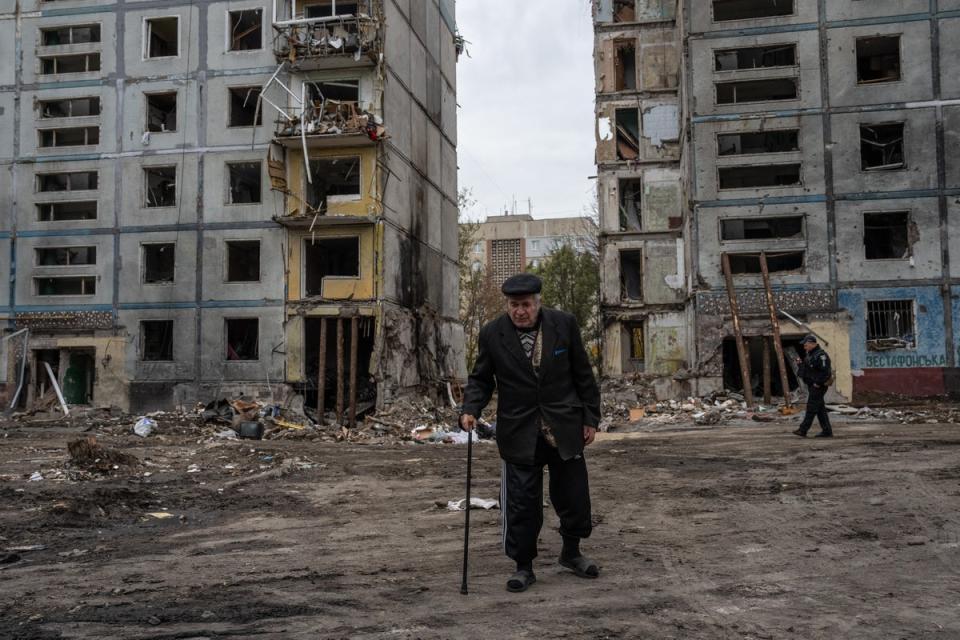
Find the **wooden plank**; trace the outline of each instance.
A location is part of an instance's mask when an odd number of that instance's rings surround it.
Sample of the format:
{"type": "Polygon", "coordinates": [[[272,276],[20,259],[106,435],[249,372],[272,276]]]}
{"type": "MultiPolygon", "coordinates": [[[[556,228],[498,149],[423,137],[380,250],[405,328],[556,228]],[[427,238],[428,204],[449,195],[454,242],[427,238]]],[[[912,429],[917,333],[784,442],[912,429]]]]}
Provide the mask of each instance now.
{"type": "Polygon", "coordinates": [[[358,350],[358,336],[359,318],[355,315],[351,320],[350,368],[350,384],[349,407],[349,426],[352,428],[356,426],[356,419],[357,397],[356,388],[357,378],[358,350]]]}
{"type": "Polygon", "coordinates": [[[317,387],[318,391],[317,408],[318,423],[321,425],[325,424],[324,413],[325,409],[324,402],[326,363],[327,331],[327,318],[320,318],[320,325],[319,349],[318,366],[318,378],[317,387]]]}
{"type": "Polygon", "coordinates": [[[337,389],[336,406],[337,424],[342,425],[344,409],[344,373],[344,323],[343,318],[337,317],[337,389]]]}
{"type": "Polygon", "coordinates": [[[748,408],[755,407],[751,382],[751,378],[748,355],[744,341],[741,324],[738,303],[734,287],[728,254],[722,253],[722,262],[732,319],[743,386],[744,397],[748,408]]]}
{"type": "Polygon", "coordinates": [[[773,337],[783,394],[785,407],[789,410],[792,406],[790,400],[790,394],[784,354],[781,338],[780,325],[778,320],[776,307],[770,283],[768,266],[765,252],[761,252],[760,257],[760,262],[767,304],[773,330],[773,337]]]}
{"type": "Polygon", "coordinates": [[[771,372],[771,364],[770,341],[767,336],[763,336],[762,339],[763,348],[762,352],[763,356],[763,383],[764,405],[772,405],[771,372]]]}

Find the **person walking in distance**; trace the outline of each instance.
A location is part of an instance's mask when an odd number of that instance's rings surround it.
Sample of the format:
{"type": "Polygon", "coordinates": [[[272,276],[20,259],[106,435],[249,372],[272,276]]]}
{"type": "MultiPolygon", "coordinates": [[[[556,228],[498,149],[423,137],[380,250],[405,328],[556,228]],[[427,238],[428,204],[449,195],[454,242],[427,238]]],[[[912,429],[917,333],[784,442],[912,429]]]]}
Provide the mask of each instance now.
{"type": "Polygon", "coordinates": [[[522,592],[536,581],[532,563],[538,554],[537,541],[543,522],[543,467],[549,467],[549,496],[560,521],[560,533],[563,543],[559,564],[583,578],[598,578],[600,568],[580,552],[580,541],[590,536],[592,529],[590,497],[584,447],[593,443],[600,416],[600,393],[575,318],[567,313],[540,306],[541,280],[534,275],[523,273],[507,278],[501,289],[506,298],[507,312],[483,327],[478,338],[478,357],[465,391],[460,421],[464,430],[472,430],[495,389],[498,393],[496,439],[502,461],[501,500],[504,551],[516,564],[516,572],[507,580],[507,591],[522,592]]]}
{"type": "Polygon", "coordinates": [[[833,436],[832,429],[824,400],[825,395],[833,379],[832,367],[830,359],[826,352],[819,346],[817,338],[813,335],[807,335],[801,342],[805,352],[805,357],[796,359],[799,365],[798,375],[808,386],[808,398],[805,415],[798,429],[792,433],[805,438],[816,416],[822,430],[814,437],[823,437],[828,438],[833,436]]]}

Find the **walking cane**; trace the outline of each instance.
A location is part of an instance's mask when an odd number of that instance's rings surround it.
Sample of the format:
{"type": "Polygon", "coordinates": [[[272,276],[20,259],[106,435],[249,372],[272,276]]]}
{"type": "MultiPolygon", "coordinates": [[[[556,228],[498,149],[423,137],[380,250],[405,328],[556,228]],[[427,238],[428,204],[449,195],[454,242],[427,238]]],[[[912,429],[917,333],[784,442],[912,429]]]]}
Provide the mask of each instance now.
{"type": "Polygon", "coordinates": [[[466,490],[465,511],[464,540],[462,581],[460,593],[464,595],[468,594],[467,578],[468,564],[469,535],[471,503],[470,491],[471,487],[472,461],[472,452],[473,430],[468,431],[467,456],[466,490]]]}

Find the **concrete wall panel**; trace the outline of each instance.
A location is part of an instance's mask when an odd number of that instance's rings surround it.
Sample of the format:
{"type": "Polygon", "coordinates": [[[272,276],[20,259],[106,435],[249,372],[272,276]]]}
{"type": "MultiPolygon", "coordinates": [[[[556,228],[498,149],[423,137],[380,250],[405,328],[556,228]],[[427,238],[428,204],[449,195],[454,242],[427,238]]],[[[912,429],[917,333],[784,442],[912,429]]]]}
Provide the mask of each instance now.
{"type": "Polygon", "coordinates": [[[202,361],[201,379],[213,381],[252,381],[266,382],[268,377],[274,381],[283,379],[284,348],[285,341],[282,306],[257,308],[226,308],[202,309],[201,314],[202,338],[201,349],[205,356],[202,361]],[[255,361],[227,361],[226,356],[226,331],[225,322],[226,318],[259,318],[259,359],[255,361]]]}
{"type": "Polygon", "coordinates": [[[121,303],[171,303],[195,300],[197,272],[196,234],[192,231],[183,233],[165,231],[154,233],[120,234],[120,254],[114,258],[120,262],[119,282],[121,303]],[[144,245],[161,244],[171,243],[175,244],[174,271],[174,281],[170,283],[156,284],[147,283],[143,281],[144,261],[144,245]]]}

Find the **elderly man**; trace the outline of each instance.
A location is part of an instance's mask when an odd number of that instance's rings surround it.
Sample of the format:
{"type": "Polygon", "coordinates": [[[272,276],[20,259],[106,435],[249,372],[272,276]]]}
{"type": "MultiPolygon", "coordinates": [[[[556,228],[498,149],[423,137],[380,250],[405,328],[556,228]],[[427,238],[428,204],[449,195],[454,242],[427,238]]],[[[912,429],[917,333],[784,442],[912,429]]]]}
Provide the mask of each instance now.
{"type": "Polygon", "coordinates": [[[466,389],[461,418],[462,428],[472,430],[496,387],[498,394],[496,437],[502,462],[501,497],[504,551],[516,564],[516,571],[507,582],[508,591],[522,592],[536,581],[532,563],[537,555],[537,539],[543,523],[543,466],[549,467],[549,496],[558,516],[563,546],[558,563],[583,578],[597,578],[600,568],[580,553],[579,542],[592,531],[590,500],[584,446],[593,442],[600,417],[600,393],[573,315],[540,306],[541,280],[532,274],[518,274],[506,280],[501,288],[507,300],[507,313],[484,326],[479,334],[478,357],[466,389]]]}
{"type": "Polygon", "coordinates": [[[804,337],[801,343],[806,353],[804,359],[796,358],[799,365],[798,376],[808,385],[808,398],[805,415],[798,429],[793,432],[796,436],[805,437],[812,425],[814,418],[818,419],[821,430],[815,437],[831,438],[833,434],[824,400],[824,397],[833,378],[830,358],[824,350],[820,348],[816,336],[811,334],[804,337]]]}

